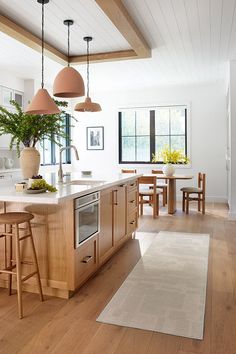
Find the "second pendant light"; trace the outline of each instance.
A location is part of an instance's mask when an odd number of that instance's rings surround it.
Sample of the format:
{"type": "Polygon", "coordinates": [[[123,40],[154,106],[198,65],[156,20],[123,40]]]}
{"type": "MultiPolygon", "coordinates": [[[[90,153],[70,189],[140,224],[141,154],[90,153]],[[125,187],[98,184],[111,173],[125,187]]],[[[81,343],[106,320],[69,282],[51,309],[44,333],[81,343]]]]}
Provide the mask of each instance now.
{"type": "Polygon", "coordinates": [[[57,75],[54,81],[53,88],[53,95],[57,97],[69,98],[78,97],[84,96],[84,83],[82,78],[79,72],[75,69],[71,67],[70,66],[69,60],[70,56],[70,26],[72,26],[74,22],[73,20],[69,19],[63,22],[66,27],[67,25],[68,46],[67,50],[68,62],[68,66],[62,69],[57,75]]]}
{"type": "Polygon", "coordinates": [[[85,38],[84,36],[84,41],[88,42],[87,43],[87,92],[85,101],[81,103],[76,104],[75,109],[75,111],[82,112],[96,112],[101,111],[101,106],[97,103],[92,102],[91,98],[89,96],[89,42],[92,41],[92,37],[86,36],[85,38]]]}

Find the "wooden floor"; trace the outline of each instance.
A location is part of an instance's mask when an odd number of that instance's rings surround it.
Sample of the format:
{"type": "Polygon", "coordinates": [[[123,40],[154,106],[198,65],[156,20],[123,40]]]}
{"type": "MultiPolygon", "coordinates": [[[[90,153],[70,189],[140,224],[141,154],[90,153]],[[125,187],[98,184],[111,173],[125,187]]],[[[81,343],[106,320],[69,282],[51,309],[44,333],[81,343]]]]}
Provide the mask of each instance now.
{"type": "Polygon", "coordinates": [[[205,217],[193,211],[187,216],[178,211],[174,216],[168,216],[164,210],[158,219],[154,220],[151,216],[151,211],[148,206],[145,212],[150,215],[143,216],[140,220],[140,231],[155,232],[162,230],[209,233],[211,237],[207,294],[204,341],[194,340],[153,332],[97,323],[96,318],[127,276],[151,241],[149,237],[131,240],[108,262],[96,276],[92,279],[70,300],[57,299],[48,297],[44,303],[39,303],[37,295],[24,293],[24,301],[25,317],[22,321],[17,318],[17,301],[16,296],[8,297],[6,290],[0,288],[0,353],[28,353],[32,354],[41,353],[117,354],[236,354],[236,222],[228,221],[226,206],[218,204],[208,204],[205,217]]]}

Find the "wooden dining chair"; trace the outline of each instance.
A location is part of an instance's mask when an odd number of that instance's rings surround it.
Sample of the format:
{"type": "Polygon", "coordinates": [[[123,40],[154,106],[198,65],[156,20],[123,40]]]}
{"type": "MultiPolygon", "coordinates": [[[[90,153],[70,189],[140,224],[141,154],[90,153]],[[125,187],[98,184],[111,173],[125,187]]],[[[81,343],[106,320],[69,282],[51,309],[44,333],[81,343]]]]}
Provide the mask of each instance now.
{"type": "Polygon", "coordinates": [[[161,189],[157,189],[156,186],[156,177],[150,176],[143,176],[138,178],[138,185],[139,197],[140,215],[143,215],[143,206],[144,204],[148,204],[152,206],[153,208],[153,218],[154,218],[159,215],[159,195],[162,191],[161,189]],[[142,189],[142,185],[147,185],[152,186],[152,189],[142,189]],[[144,197],[148,197],[148,199],[144,199],[144,197]]]}
{"type": "Polygon", "coordinates": [[[137,173],[137,170],[135,169],[123,169],[122,168],[121,173],[137,173]]]}
{"type": "Polygon", "coordinates": [[[198,173],[198,187],[184,187],[180,189],[183,193],[182,206],[182,210],[187,212],[185,213],[188,214],[189,212],[189,202],[192,201],[197,201],[198,203],[198,211],[202,211],[202,214],[205,214],[205,195],[206,181],[206,177],[205,173],[198,173]]]}
{"type": "MultiPolygon", "coordinates": [[[[164,207],[167,203],[167,187],[168,189],[167,179],[165,179],[164,182],[160,181],[157,182],[157,186],[156,186],[157,188],[162,190],[161,195],[162,193],[163,201],[163,205],[164,207]]],[[[153,168],[152,173],[153,174],[163,174],[163,171],[161,170],[154,170],[153,168]]]]}

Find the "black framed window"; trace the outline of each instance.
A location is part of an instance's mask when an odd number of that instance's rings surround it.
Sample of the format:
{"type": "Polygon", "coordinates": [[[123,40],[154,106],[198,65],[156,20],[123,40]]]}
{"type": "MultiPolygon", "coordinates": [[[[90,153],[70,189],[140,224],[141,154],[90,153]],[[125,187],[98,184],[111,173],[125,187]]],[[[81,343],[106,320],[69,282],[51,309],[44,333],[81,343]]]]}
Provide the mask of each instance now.
{"type": "MultiPolygon", "coordinates": [[[[41,143],[39,150],[40,150],[41,158],[41,165],[54,165],[59,163],[59,153],[60,147],[53,141],[54,139],[58,141],[59,141],[63,148],[64,147],[69,146],[71,141],[71,115],[67,113],[66,112],[64,119],[63,125],[65,125],[65,131],[67,135],[67,138],[64,138],[52,137],[52,139],[44,139],[41,143]]],[[[70,149],[68,150],[63,151],[62,156],[62,162],[68,164],[72,163],[71,162],[71,153],[70,149]]]]}
{"type": "Polygon", "coordinates": [[[187,157],[187,106],[164,106],[162,107],[141,108],[133,109],[125,109],[119,112],[119,163],[151,163],[152,155],[157,153],[167,146],[174,150],[182,150],[187,157]]]}

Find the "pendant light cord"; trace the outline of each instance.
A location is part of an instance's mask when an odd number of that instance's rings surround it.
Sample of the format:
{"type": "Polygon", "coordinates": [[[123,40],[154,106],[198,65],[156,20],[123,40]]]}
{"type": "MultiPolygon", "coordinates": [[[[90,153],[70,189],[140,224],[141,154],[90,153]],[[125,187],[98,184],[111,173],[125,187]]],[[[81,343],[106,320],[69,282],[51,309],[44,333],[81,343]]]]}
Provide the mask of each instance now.
{"type": "Polygon", "coordinates": [[[44,2],[42,2],[42,77],[41,86],[43,90],[44,87],[44,2]]]}
{"type": "Polygon", "coordinates": [[[70,51],[70,24],[68,24],[68,48],[67,52],[68,60],[68,68],[70,65],[69,61],[70,51]]]}
{"type": "Polygon", "coordinates": [[[87,41],[87,97],[89,97],[89,41],[87,41]]]}

